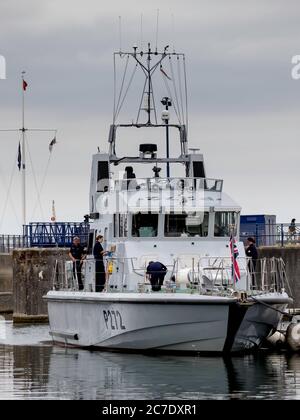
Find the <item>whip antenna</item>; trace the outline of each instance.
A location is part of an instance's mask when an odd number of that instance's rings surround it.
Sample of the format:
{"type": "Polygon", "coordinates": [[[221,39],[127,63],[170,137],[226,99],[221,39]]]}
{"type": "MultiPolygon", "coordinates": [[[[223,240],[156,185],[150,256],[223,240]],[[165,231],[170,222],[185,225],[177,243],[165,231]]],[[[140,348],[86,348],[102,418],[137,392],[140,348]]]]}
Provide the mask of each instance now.
{"type": "Polygon", "coordinates": [[[140,46],[142,52],[143,50],[143,14],[141,14],[140,21],[140,46]]]}
{"type": "Polygon", "coordinates": [[[159,15],[159,9],[157,9],[157,13],[156,26],[156,41],[155,46],[156,44],[155,52],[157,53],[158,46],[157,48],[158,42],[158,31],[159,15]]]}
{"type": "Polygon", "coordinates": [[[174,20],[174,15],[172,12],[171,17],[171,34],[173,41],[173,53],[175,53],[175,35],[174,20]]]}
{"type": "Polygon", "coordinates": [[[122,35],[121,20],[121,16],[117,17],[119,18],[119,51],[121,54],[122,48],[122,35]]]}

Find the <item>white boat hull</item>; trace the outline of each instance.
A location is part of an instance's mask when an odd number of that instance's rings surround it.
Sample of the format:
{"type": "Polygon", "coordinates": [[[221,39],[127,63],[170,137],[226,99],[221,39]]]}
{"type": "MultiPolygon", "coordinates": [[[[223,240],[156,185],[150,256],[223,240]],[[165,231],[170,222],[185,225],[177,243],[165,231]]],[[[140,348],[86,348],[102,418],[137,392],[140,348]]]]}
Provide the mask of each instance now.
{"type": "Polygon", "coordinates": [[[230,307],[236,304],[236,299],[223,297],[185,295],[179,299],[175,294],[150,294],[146,296],[134,293],[128,294],[106,294],[78,292],[49,292],[47,296],[50,326],[53,340],[67,345],[87,347],[91,346],[109,349],[138,350],[184,351],[207,352],[223,352],[228,336],[228,330],[230,307]]]}
{"type": "MultiPolygon", "coordinates": [[[[92,347],[121,350],[144,351],[160,351],[205,352],[225,353],[242,351],[251,349],[260,345],[262,341],[279,322],[281,314],[261,304],[245,305],[239,303],[236,298],[216,296],[186,295],[166,294],[109,293],[65,292],[49,292],[47,296],[50,327],[52,336],[54,341],[68,346],[92,347]]],[[[281,295],[277,297],[276,305],[283,309],[287,304],[287,298],[278,303],[281,295]]]]}

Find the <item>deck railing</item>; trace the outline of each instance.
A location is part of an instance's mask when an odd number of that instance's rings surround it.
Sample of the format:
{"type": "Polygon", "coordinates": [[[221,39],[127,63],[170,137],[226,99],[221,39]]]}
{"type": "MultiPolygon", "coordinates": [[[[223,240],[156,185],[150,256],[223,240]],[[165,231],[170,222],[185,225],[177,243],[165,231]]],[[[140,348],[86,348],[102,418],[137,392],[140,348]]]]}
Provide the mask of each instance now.
{"type": "Polygon", "coordinates": [[[219,179],[205,178],[201,178],[189,177],[185,178],[175,177],[169,178],[153,177],[151,178],[140,178],[120,179],[114,181],[114,189],[119,191],[123,190],[127,190],[144,189],[149,191],[157,189],[162,189],[179,190],[186,189],[190,190],[192,189],[198,191],[198,190],[211,191],[221,192],[223,187],[223,180],[219,179]]]}
{"type": "MultiPolygon", "coordinates": [[[[247,281],[245,289],[248,294],[256,294],[286,290],[291,295],[291,289],[286,274],[284,261],[280,258],[265,258],[256,260],[254,264],[250,258],[238,258],[240,276],[238,280],[232,276],[232,261],[230,257],[212,257],[193,258],[188,262],[183,262],[180,258],[174,259],[173,263],[167,266],[168,271],[164,279],[163,290],[180,293],[221,294],[227,295],[235,292],[238,288],[238,281],[247,281]]],[[[128,290],[128,276],[136,275],[136,292],[150,292],[151,284],[147,271],[147,263],[142,265],[137,264],[137,258],[124,258],[108,257],[105,262],[106,291],[124,292],[128,290]]],[[[78,290],[78,281],[77,274],[72,261],[62,262],[56,261],[53,273],[53,290],[78,290]]],[[[91,258],[82,261],[82,281],[85,291],[95,291],[95,278],[85,277],[87,271],[95,277],[95,260],[91,258]]]]}

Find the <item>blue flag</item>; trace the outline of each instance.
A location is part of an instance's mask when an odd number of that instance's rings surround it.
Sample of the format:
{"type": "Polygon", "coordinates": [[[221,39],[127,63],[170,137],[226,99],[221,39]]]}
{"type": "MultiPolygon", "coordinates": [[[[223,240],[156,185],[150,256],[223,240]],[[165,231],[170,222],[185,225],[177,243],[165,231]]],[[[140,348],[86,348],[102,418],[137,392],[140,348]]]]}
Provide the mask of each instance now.
{"type": "Polygon", "coordinates": [[[21,164],[22,160],[21,153],[21,146],[19,141],[18,152],[18,157],[17,159],[18,163],[18,167],[20,171],[21,169],[21,164]]]}

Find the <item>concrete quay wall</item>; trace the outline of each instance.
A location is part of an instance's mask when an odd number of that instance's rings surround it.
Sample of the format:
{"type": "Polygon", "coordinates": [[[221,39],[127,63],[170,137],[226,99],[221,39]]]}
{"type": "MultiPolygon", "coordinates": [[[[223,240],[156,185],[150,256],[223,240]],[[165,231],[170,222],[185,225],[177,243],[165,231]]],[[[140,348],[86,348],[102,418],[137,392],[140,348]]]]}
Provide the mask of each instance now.
{"type": "Polygon", "coordinates": [[[12,259],[12,255],[8,254],[0,253],[0,313],[8,313],[13,311],[13,276],[12,259]]]}
{"type": "Polygon", "coordinates": [[[68,250],[60,248],[31,248],[27,249],[17,249],[12,252],[13,268],[13,320],[15,323],[28,322],[48,322],[48,317],[47,304],[43,297],[48,291],[52,289],[53,284],[53,275],[56,259],[62,263],[67,259],[68,250]]]}
{"type": "Polygon", "coordinates": [[[6,254],[0,253],[0,292],[12,292],[13,286],[13,276],[12,259],[12,255],[10,254],[6,254]]]}

